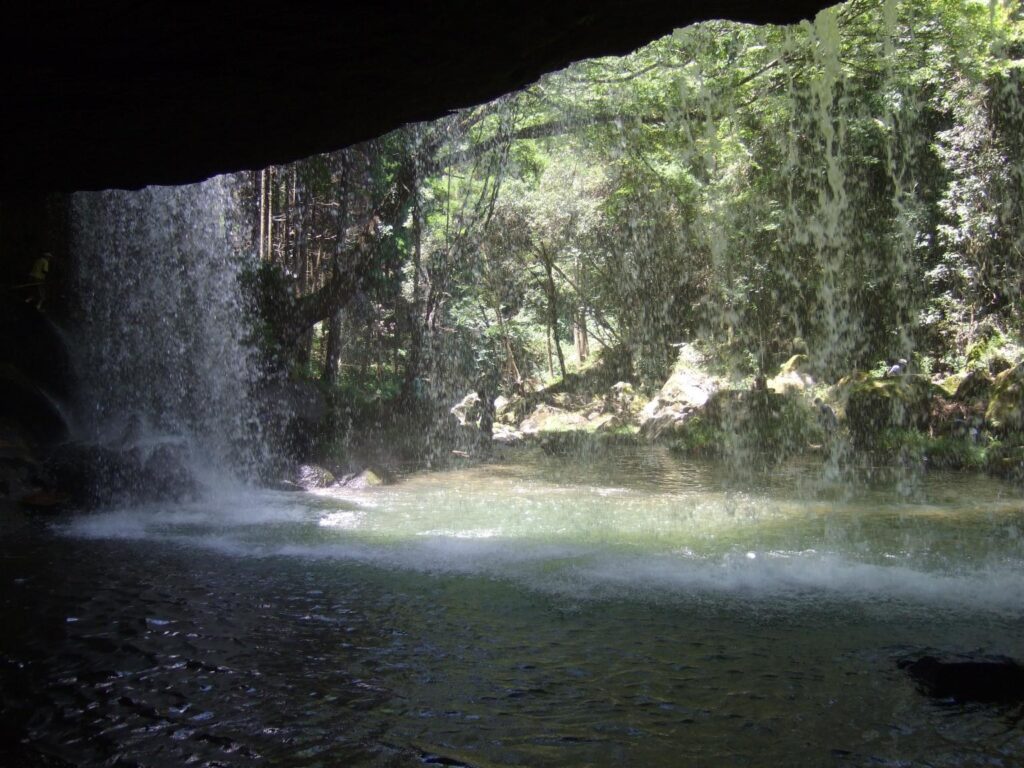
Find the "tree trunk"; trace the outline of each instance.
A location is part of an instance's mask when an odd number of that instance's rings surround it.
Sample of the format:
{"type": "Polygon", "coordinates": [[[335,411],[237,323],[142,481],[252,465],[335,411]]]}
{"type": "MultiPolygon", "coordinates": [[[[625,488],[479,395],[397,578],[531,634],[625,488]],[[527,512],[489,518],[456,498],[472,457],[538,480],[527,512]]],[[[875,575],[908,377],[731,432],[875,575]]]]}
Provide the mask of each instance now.
{"type": "Polygon", "coordinates": [[[589,356],[589,341],[585,314],[582,310],[578,310],[575,316],[573,326],[574,340],[577,357],[581,363],[587,360],[589,356]]]}
{"type": "Polygon", "coordinates": [[[546,328],[546,338],[547,358],[549,378],[554,378],[553,353],[551,339],[551,332],[550,328],[546,328]]]}
{"type": "Polygon", "coordinates": [[[258,258],[260,262],[264,261],[267,257],[265,242],[266,234],[266,219],[267,173],[266,168],[258,172],[259,178],[259,202],[258,206],[259,218],[258,251],[258,258]]]}
{"type": "Polygon", "coordinates": [[[334,385],[337,381],[341,358],[343,323],[343,310],[338,310],[330,318],[328,322],[325,357],[322,380],[325,384],[334,385]]]}
{"type": "Polygon", "coordinates": [[[265,170],[266,178],[266,194],[267,192],[266,207],[264,213],[266,217],[266,250],[265,255],[268,260],[274,261],[273,240],[273,212],[274,206],[273,167],[271,166],[265,170]]]}
{"type": "Polygon", "coordinates": [[[427,320],[425,315],[422,285],[422,215],[420,207],[418,191],[418,174],[412,180],[414,198],[412,222],[413,226],[413,296],[412,303],[408,310],[408,324],[410,335],[409,346],[404,377],[402,399],[411,405],[419,395],[419,383],[424,331],[427,320]]]}
{"type": "Polygon", "coordinates": [[[541,247],[540,252],[541,259],[545,272],[545,290],[547,294],[548,312],[548,322],[552,337],[561,375],[564,381],[567,374],[564,358],[558,335],[558,302],[557,289],[553,278],[554,270],[553,262],[554,256],[548,252],[546,248],[541,247]]]}

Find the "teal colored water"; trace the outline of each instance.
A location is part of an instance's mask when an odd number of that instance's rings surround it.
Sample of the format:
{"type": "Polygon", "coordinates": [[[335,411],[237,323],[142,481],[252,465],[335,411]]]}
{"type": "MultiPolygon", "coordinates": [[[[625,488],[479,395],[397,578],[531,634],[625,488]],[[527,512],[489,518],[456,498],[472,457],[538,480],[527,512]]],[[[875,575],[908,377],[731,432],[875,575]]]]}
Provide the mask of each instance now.
{"type": "Polygon", "coordinates": [[[856,486],[830,479],[819,465],[752,474],[677,460],[655,449],[570,459],[536,455],[458,470],[412,474],[385,488],[298,494],[227,490],[200,503],[111,510],[68,518],[51,525],[9,522],[3,538],[3,614],[11,619],[3,650],[3,721],[24,743],[7,747],[9,756],[42,755],[76,764],[151,765],[530,765],[1015,765],[1024,760],[1024,729],[1020,707],[951,704],[922,697],[895,661],[920,653],[1024,655],[1024,508],[1018,488],[982,477],[933,474],[856,486]]]}

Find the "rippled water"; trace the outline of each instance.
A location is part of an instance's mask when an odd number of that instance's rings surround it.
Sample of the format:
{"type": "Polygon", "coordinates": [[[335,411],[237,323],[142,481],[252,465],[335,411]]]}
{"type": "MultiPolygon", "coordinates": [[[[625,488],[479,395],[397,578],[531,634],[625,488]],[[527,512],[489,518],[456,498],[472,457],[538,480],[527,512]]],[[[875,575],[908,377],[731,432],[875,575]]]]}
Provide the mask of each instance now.
{"type": "Polygon", "coordinates": [[[797,467],[740,479],[712,465],[680,462],[655,449],[600,455],[587,462],[528,456],[487,466],[407,476],[397,485],[367,491],[290,494],[236,490],[211,495],[202,503],[108,510],[44,524],[6,515],[3,529],[2,744],[3,764],[218,765],[929,765],[1016,765],[1024,761],[1024,729],[1020,707],[961,706],[925,699],[894,663],[908,653],[990,653],[1024,657],[1024,504],[1017,488],[984,478],[938,474],[858,488],[825,479],[820,467],[797,467]]]}

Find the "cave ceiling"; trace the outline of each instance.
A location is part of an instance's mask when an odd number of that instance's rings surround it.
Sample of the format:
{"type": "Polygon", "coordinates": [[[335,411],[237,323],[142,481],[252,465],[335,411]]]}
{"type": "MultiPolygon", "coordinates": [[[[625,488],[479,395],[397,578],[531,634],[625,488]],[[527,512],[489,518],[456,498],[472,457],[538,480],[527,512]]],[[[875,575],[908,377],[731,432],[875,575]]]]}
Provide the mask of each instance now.
{"type": "Polygon", "coordinates": [[[828,4],[817,0],[720,0],[711,3],[680,0],[485,0],[467,1],[386,0],[357,4],[338,2],[252,2],[182,3],[112,0],[102,3],[23,1],[6,11],[0,34],[2,120],[0,124],[0,195],[191,182],[218,173],[288,161],[362,141],[409,122],[434,118],[451,110],[489,100],[581,58],[626,53],[676,28],[705,19],[722,18],[761,23],[784,23],[811,17],[828,4]]]}

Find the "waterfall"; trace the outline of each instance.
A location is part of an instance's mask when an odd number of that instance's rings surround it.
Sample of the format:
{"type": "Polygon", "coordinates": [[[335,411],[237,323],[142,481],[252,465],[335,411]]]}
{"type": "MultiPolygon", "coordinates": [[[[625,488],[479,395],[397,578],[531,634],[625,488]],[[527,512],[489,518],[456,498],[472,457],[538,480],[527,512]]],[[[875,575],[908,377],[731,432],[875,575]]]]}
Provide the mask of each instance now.
{"type": "Polygon", "coordinates": [[[246,312],[239,285],[249,235],[236,202],[238,178],[223,176],[185,187],[152,187],[141,190],[80,193],[73,196],[72,246],[75,270],[72,280],[77,313],[72,342],[79,379],[75,429],[81,441],[118,448],[152,448],[169,442],[184,447],[191,468],[201,468],[200,479],[251,479],[259,459],[258,423],[251,390],[257,365],[255,353],[247,342],[246,312]]]}

